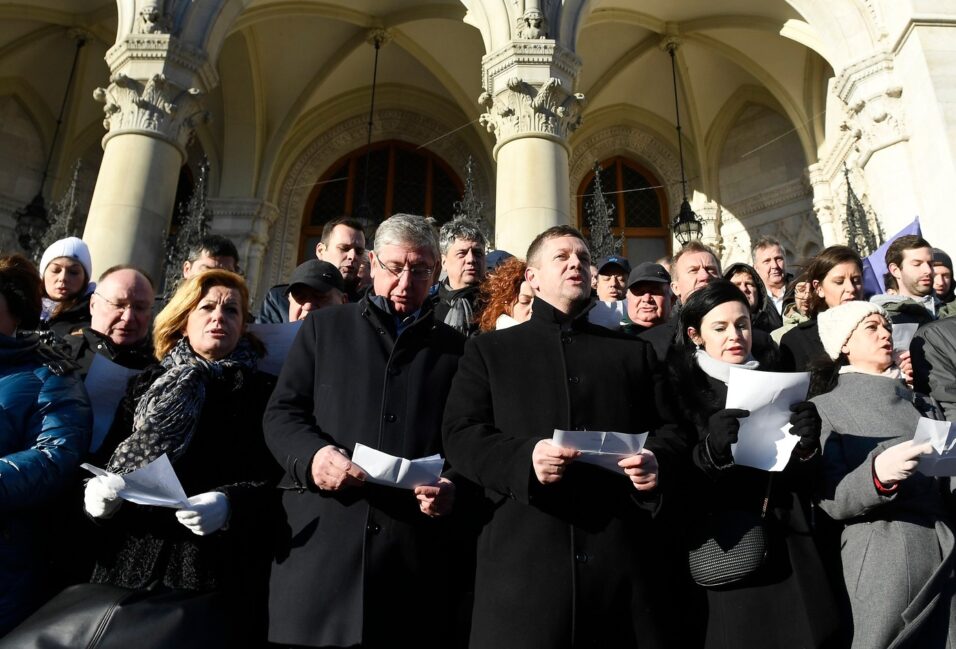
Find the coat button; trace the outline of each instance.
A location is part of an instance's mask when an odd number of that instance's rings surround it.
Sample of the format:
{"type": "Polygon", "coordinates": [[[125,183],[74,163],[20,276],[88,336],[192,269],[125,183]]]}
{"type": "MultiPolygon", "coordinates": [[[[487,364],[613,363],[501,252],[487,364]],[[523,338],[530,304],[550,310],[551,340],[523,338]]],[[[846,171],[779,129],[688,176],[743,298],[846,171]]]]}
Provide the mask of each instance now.
{"type": "Polygon", "coordinates": [[[397,418],[394,414],[389,413],[384,416],[385,421],[390,423],[395,422],[397,418]]]}
{"type": "Polygon", "coordinates": [[[575,560],[580,563],[587,563],[589,559],[589,555],[584,552],[577,552],[575,555],[575,560]]]}
{"type": "Polygon", "coordinates": [[[398,375],[400,371],[397,367],[389,366],[387,370],[388,375],[393,376],[394,376],[398,375]]]}
{"type": "Polygon", "coordinates": [[[580,383],[580,379],[576,376],[571,376],[573,377],[569,377],[569,381],[571,384],[575,384],[575,385],[580,383]]]}
{"type": "Polygon", "coordinates": [[[561,339],[562,343],[566,344],[570,344],[573,342],[573,338],[569,335],[562,335],[561,339]]]}
{"type": "Polygon", "coordinates": [[[379,524],[375,523],[369,523],[367,526],[367,530],[370,534],[375,535],[379,534],[381,528],[379,524]]]}
{"type": "Polygon", "coordinates": [[[383,335],[387,332],[382,328],[379,328],[378,330],[377,328],[377,332],[379,335],[383,335]]]}

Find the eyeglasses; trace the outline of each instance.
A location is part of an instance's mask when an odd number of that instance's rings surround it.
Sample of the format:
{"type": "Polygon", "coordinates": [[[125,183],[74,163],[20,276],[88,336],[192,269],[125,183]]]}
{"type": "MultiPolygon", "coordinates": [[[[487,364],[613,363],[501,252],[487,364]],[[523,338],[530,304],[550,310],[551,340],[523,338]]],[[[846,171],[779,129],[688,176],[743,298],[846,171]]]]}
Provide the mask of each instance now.
{"type": "Polygon", "coordinates": [[[410,267],[406,265],[392,264],[385,265],[380,258],[376,257],[376,259],[381,268],[387,271],[397,278],[401,278],[402,275],[408,272],[412,281],[420,282],[425,281],[430,281],[434,275],[434,268],[425,266],[410,267]]]}
{"type": "Polygon", "coordinates": [[[152,303],[140,303],[134,304],[130,303],[114,302],[97,291],[93,293],[109,305],[110,305],[112,312],[121,313],[127,310],[136,315],[145,315],[151,312],[152,307],[152,303]]]}

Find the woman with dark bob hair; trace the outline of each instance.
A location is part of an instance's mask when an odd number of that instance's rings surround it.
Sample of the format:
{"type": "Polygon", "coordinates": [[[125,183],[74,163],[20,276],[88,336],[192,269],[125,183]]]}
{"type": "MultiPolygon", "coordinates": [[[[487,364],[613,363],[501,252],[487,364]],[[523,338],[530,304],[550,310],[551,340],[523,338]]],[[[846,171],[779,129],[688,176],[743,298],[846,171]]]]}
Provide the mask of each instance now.
{"type": "Polygon", "coordinates": [[[85,507],[88,514],[102,523],[103,536],[92,581],[130,588],[148,587],[219,594],[221,618],[206,619],[202,625],[182,624],[175,647],[226,646],[257,646],[265,643],[266,588],[271,557],[269,539],[274,530],[274,488],[280,470],[265,446],[260,422],[275,379],[256,370],[257,359],[265,353],[260,343],[248,333],[248,292],[243,278],[225,270],[208,270],[185,281],[155,320],[153,345],[160,362],[133,380],[103,447],[109,471],[121,476],[167,454],[189,498],[190,507],[178,510],[124,503],[117,494],[124,486],[122,479],[110,476],[92,478],[86,486],[85,507]]]}
{"type": "Polygon", "coordinates": [[[839,629],[831,593],[808,523],[812,481],[819,459],[820,420],[813,405],[804,401],[793,406],[790,433],[800,438],[785,471],[773,473],[735,464],[731,445],[736,443],[741,418],[749,416],[749,411],[725,408],[730,367],[767,371],[775,368],[772,347],[762,359],[753,358],[750,307],[745,295],[727,280],[717,280],[690,295],[679,316],[677,338],[668,355],[671,386],[689,429],[696,431],[697,441],[692,450],[692,468],[686,482],[687,516],[685,530],[691,573],[697,584],[698,605],[707,609],[700,613],[704,647],[810,648],[831,646],[839,629]],[[751,567],[730,578],[701,573],[717,567],[710,558],[701,563],[701,548],[712,547],[715,536],[738,529],[732,543],[758,535],[765,544],[766,554],[750,556],[751,567]]]}
{"type": "Polygon", "coordinates": [[[36,334],[18,334],[18,329],[36,329],[41,311],[41,279],[35,266],[21,255],[0,256],[0,412],[0,542],[0,637],[6,633],[41,603],[45,587],[45,569],[49,556],[44,550],[68,551],[69,539],[56,539],[56,548],[48,548],[50,521],[43,518],[41,510],[68,487],[77,466],[89,446],[91,413],[85,388],[73,372],[74,364],[40,342],[36,334]]]}
{"type": "Polygon", "coordinates": [[[862,260],[856,252],[847,246],[837,245],[826,248],[810,261],[805,270],[806,281],[810,290],[807,306],[807,320],[787,331],[780,340],[781,370],[786,371],[804,371],[821,362],[826,362],[827,356],[823,348],[818,331],[817,318],[819,313],[848,302],[863,299],[862,260]]]}

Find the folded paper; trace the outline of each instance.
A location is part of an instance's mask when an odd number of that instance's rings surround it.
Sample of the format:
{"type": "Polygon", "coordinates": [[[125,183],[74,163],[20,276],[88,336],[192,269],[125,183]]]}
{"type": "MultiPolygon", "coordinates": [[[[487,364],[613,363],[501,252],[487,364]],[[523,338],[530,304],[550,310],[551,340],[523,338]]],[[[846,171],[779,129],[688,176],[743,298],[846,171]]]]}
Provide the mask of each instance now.
{"type": "MultiPolygon", "coordinates": [[[[187,497],[166,453],[152,462],[131,472],[120,476],[126,483],[126,487],[118,492],[122,499],[141,505],[149,505],[179,509],[189,507],[187,497]]],[[[117,475],[83,462],[81,467],[98,476],[117,475]]]]}
{"type": "Polygon", "coordinates": [[[352,455],[352,462],[367,474],[366,482],[405,489],[413,489],[418,486],[434,484],[440,477],[445,461],[439,454],[411,460],[390,455],[364,445],[357,442],[352,455]]]}
{"type": "Polygon", "coordinates": [[[639,434],[631,434],[603,431],[570,431],[555,429],[553,433],[552,442],[559,446],[576,449],[582,453],[575,461],[596,465],[616,473],[625,474],[625,470],[617,464],[622,459],[640,453],[648,436],[647,432],[639,434]]]}

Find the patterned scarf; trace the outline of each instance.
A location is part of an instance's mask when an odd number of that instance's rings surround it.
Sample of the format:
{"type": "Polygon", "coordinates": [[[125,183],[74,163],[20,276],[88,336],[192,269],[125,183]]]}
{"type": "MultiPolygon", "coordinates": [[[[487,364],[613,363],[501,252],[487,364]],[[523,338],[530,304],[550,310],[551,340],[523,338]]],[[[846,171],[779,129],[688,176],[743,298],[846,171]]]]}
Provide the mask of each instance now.
{"type": "Polygon", "coordinates": [[[227,357],[218,361],[208,361],[193,352],[186,338],[182,338],[162,360],[162,366],[167,369],[147,390],[136,406],[132,434],[116,448],[108,465],[108,471],[123,474],[145,465],[166,453],[173,464],[186,451],[193,437],[205,400],[207,387],[211,381],[223,381],[235,391],[243,384],[243,370],[255,370],[257,356],[247,338],[241,338],[235,350],[227,357]]]}

